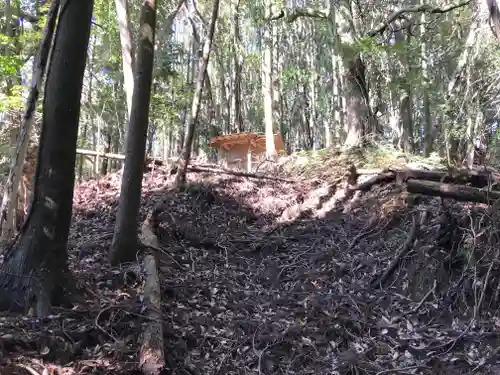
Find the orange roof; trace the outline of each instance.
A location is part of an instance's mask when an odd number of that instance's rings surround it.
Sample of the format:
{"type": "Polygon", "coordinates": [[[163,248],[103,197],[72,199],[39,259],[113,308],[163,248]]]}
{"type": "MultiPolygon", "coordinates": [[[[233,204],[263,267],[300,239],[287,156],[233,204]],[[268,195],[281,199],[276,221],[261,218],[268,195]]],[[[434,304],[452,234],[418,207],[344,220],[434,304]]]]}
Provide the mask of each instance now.
{"type": "MultiPolygon", "coordinates": [[[[236,144],[241,144],[248,143],[252,145],[253,151],[260,152],[265,152],[265,147],[266,139],[265,135],[258,135],[257,133],[245,132],[240,133],[234,133],[226,135],[211,138],[209,146],[217,148],[229,148],[236,144]]],[[[284,143],[280,133],[276,133],[278,134],[274,134],[274,138],[276,151],[280,151],[284,150],[284,143]]]]}
{"type": "Polygon", "coordinates": [[[242,143],[255,138],[260,137],[255,133],[243,132],[241,133],[234,133],[215,137],[211,137],[209,146],[214,147],[219,147],[223,144],[232,143],[242,143]]]}

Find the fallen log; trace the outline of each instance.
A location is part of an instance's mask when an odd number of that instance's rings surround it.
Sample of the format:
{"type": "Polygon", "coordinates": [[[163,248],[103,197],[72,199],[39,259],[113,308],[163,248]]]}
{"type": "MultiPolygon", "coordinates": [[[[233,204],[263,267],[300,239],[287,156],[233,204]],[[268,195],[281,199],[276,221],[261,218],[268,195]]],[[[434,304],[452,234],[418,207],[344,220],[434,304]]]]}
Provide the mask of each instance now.
{"type": "Polygon", "coordinates": [[[159,246],[157,235],[158,223],[157,216],[159,211],[156,207],[147,216],[141,228],[141,241],[148,250],[143,260],[143,267],[145,278],[143,293],[144,293],[144,315],[148,318],[142,337],[142,343],[139,355],[139,368],[144,375],[159,375],[162,371],[165,365],[161,304],[161,295],[157,261],[159,246]]]}
{"type": "Polygon", "coordinates": [[[359,191],[367,191],[371,189],[371,187],[378,184],[391,182],[396,180],[396,173],[392,171],[387,171],[389,172],[384,172],[369,178],[369,179],[363,182],[356,185],[352,188],[352,190],[359,191]]]}
{"type": "Polygon", "coordinates": [[[442,197],[443,198],[450,198],[462,201],[466,201],[480,203],[485,203],[489,204],[500,198],[500,192],[483,190],[467,186],[434,182],[430,181],[410,180],[407,183],[407,190],[411,193],[418,193],[426,195],[442,197]]]}
{"type": "Polygon", "coordinates": [[[486,171],[472,170],[461,170],[439,171],[418,170],[410,169],[403,170],[398,170],[394,171],[400,176],[397,176],[397,180],[403,182],[411,179],[426,180],[445,183],[468,184],[475,187],[481,188],[487,186],[491,183],[497,181],[496,176],[490,172],[486,171]]]}
{"type": "MultiPolygon", "coordinates": [[[[270,176],[263,174],[252,173],[236,171],[231,170],[223,168],[212,168],[192,166],[188,166],[187,172],[200,173],[214,173],[230,175],[238,177],[242,177],[271,180],[275,181],[291,183],[296,182],[293,180],[283,178],[270,176]]],[[[171,175],[176,174],[177,170],[177,166],[174,166],[170,172],[171,175]]]]}
{"type": "MultiPolygon", "coordinates": [[[[386,169],[378,174],[374,175],[365,181],[354,186],[353,189],[359,191],[369,191],[374,185],[392,182],[403,183],[412,179],[419,180],[425,180],[444,183],[469,184],[474,187],[481,188],[488,186],[490,184],[498,181],[498,176],[488,171],[468,170],[440,171],[433,171],[409,169],[386,169]]],[[[362,174],[358,170],[358,175],[362,174]]]]}

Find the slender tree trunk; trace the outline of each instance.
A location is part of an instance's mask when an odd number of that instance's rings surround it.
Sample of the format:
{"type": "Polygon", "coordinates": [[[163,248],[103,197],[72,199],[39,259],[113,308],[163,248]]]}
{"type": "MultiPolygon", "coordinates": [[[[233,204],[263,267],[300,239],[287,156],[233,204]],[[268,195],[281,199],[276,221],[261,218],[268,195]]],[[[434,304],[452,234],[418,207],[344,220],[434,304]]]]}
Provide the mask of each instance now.
{"type": "Polygon", "coordinates": [[[272,33],[273,45],[272,62],[273,60],[272,69],[272,88],[273,104],[272,108],[273,118],[273,128],[279,129],[283,136],[282,125],[282,101],[280,79],[280,73],[282,70],[280,67],[280,59],[282,56],[280,49],[280,41],[281,37],[278,31],[278,26],[276,23],[272,23],[272,33]]]}
{"type": "MultiPolygon", "coordinates": [[[[266,155],[270,158],[274,158],[276,154],[274,139],[273,112],[273,101],[272,78],[272,64],[273,60],[272,55],[273,46],[272,39],[271,25],[269,24],[263,26],[262,45],[263,43],[262,60],[262,93],[264,112],[264,117],[266,141],[266,155]]],[[[271,7],[271,0],[265,0],[265,19],[269,18],[271,7]]]]}
{"type": "Polygon", "coordinates": [[[124,87],[126,95],[128,114],[129,120],[132,106],[132,100],[134,85],[134,75],[133,71],[134,63],[134,49],[132,39],[132,33],[131,33],[128,8],[128,0],[115,0],[116,10],[120,36],[121,47],[122,63],[124,78],[124,87]]]}
{"type": "Polygon", "coordinates": [[[237,132],[243,132],[243,122],[241,108],[241,79],[243,59],[241,38],[240,31],[240,12],[239,8],[240,4],[240,0],[231,0],[231,11],[232,25],[231,23],[232,31],[233,45],[232,58],[233,62],[232,77],[231,104],[231,114],[233,118],[234,126],[234,130],[237,132]]]}
{"type": "MultiPolygon", "coordinates": [[[[83,180],[83,171],[84,167],[85,157],[84,155],[80,155],[79,166],[78,171],[79,169],[78,176],[78,180],[80,184],[83,180]]],[[[88,123],[86,120],[84,124],[83,123],[82,140],[83,138],[84,142],[87,136],[88,123]]]]}
{"type": "Polygon", "coordinates": [[[67,243],[72,212],[78,130],[81,94],[90,32],[90,27],[93,5],[92,1],[66,1],[62,5],[57,28],[44,97],[43,123],[39,149],[34,190],[34,199],[26,221],[14,245],[8,250],[3,264],[0,270],[0,308],[17,310],[35,304],[38,317],[49,315],[52,306],[60,305],[69,296],[65,293],[69,287],[70,275],[67,263],[67,243]]]}
{"type": "MultiPolygon", "coordinates": [[[[333,48],[331,53],[332,73],[332,104],[333,116],[336,138],[336,142],[341,142],[345,136],[344,129],[342,98],[342,87],[340,75],[340,64],[342,63],[339,52],[339,48],[341,40],[338,31],[336,2],[333,0],[328,0],[330,13],[330,23],[332,30],[333,48]]],[[[328,121],[325,121],[325,143],[326,147],[330,147],[332,142],[331,137],[332,130],[328,121]]]]}
{"type": "Polygon", "coordinates": [[[212,17],[209,32],[206,38],[203,48],[203,54],[199,63],[198,76],[194,93],[191,110],[188,114],[187,120],[186,133],[182,153],[178,161],[178,167],[175,180],[176,187],[180,187],[184,185],[186,181],[186,174],[187,168],[191,155],[192,144],[201,101],[201,96],[204,84],[205,77],[210,55],[210,51],[212,46],[219,9],[219,0],[215,0],[213,4],[212,17]]]}
{"type": "MultiPolygon", "coordinates": [[[[401,145],[404,152],[413,152],[413,101],[411,85],[407,77],[412,75],[412,71],[411,62],[406,51],[402,59],[404,63],[404,72],[402,93],[400,99],[400,104],[401,134],[402,134],[401,145]]],[[[401,30],[396,33],[396,39],[398,39],[398,35],[401,35],[400,41],[406,45],[409,45],[410,41],[410,35],[406,39],[401,30]]]]}
{"type": "MultiPolygon", "coordinates": [[[[430,156],[433,147],[432,124],[429,94],[429,83],[428,60],[427,45],[425,40],[426,26],[426,13],[422,11],[421,20],[421,28],[420,32],[421,44],[421,64],[423,83],[423,101],[424,129],[423,152],[424,157],[430,156]]],[[[425,4],[422,0],[420,4],[425,4]]]]}
{"type": "MultiPolygon", "coordinates": [[[[88,84],[88,88],[86,100],[86,105],[92,108],[93,88],[93,84],[94,78],[92,73],[95,56],[95,51],[96,37],[94,36],[91,41],[90,54],[89,59],[87,63],[88,84]]],[[[92,131],[94,130],[94,116],[91,110],[87,116],[87,120],[83,126],[82,134],[81,138],[82,140],[82,144],[81,146],[85,148],[88,134],[88,130],[89,126],[92,131]]],[[[83,171],[85,160],[84,155],[80,155],[79,176],[79,182],[81,182],[83,177],[83,171]]],[[[89,175],[92,176],[92,170],[90,170],[89,175]]]]}
{"type": "Polygon", "coordinates": [[[312,46],[313,51],[310,51],[310,55],[308,55],[309,75],[310,73],[309,82],[309,125],[310,133],[312,141],[312,148],[315,152],[318,146],[318,134],[316,124],[316,85],[317,79],[316,66],[315,45],[312,46]]]}
{"type": "Polygon", "coordinates": [[[138,244],[137,225],[136,221],[139,211],[144,164],[152,81],[156,24],[156,0],[144,0],[142,6],[140,20],[139,40],[135,70],[135,80],[128,134],[126,141],[126,156],[121,187],[120,197],[114,233],[109,256],[110,263],[114,265],[124,262],[135,260],[138,244]]]}

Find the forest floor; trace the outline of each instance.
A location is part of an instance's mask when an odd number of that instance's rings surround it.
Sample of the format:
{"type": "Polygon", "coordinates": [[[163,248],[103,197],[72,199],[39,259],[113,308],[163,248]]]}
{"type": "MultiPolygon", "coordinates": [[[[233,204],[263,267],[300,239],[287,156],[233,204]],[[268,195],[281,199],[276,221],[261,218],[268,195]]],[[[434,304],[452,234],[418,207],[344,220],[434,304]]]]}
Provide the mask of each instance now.
{"type": "MultiPolygon", "coordinates": [[[[164,338],[167,374],[500,374],[500,276],[497,217],[486,205],[466,203],[408,193],[405,181],[385,180],[363,190],[349,191],[343,188],[351,163],[361,170],[379,165],[431,169],[439,167],[430,160],[378,160],[377,154],[343,155],[335,151],[316,155],[297,155],[283,163],[261,167],[267,176],[248,177],[210,171],[206,166],[188,174],[189,185],[181,193],[172,189],[173,176],[165,169],[157,169],[144,175],[141,220],[155,207],[161,205],[159,238],[161,243],[160,270],[164,338]]],[[[71,267],[89,300],[71,310],[58,309],[57,314],[44,320],[0,315],[0,374],[92,374],[131,373],[136,367],[143,320],[141,270],[138,262],[116,268],[107,265],[107,251],[111,242],[121,178],[116,173],[97,180],[85,182],[76,186],[69,252],[71,267]]],[[[370,179],[376,171],[359,176],[358,184],[370,179]]]]}

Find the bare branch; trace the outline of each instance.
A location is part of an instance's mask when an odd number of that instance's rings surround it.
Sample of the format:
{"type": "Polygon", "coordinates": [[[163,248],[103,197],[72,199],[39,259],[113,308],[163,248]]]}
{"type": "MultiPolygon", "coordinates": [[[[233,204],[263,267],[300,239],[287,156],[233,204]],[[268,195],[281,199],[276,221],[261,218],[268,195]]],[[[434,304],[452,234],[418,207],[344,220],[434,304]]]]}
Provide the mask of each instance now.
{"type": "Polygon", "coordinates": [[[329,19],[329,11],[321,9],[314,9],[306,7],[302,7],[300,8],[296,8],[292,10],[285,9],[281,9],[278,11],[274,11],[269,18],[269,20],[273,20],[284,19],[287,23],[291,23],[295,21],[300,17],[316,18],[321,19],[329,19]]]}
{"type": "Polygon", "coordinates": [[[442,14],[447,13],[459,8],[463,7],[471,3],[471,0],[468,0],[463,2],[456,4],[449,5],[445,7],[435,7],[431,5],[427,4],[411,7],[406,8],[402,8],[394,12],[384,21],[371,30],[367,32],[367,36],[376,36],[376,35],[384,32],[390,24],[399,18],[403,15],[407,13],[419,13],[442,14]]]}

